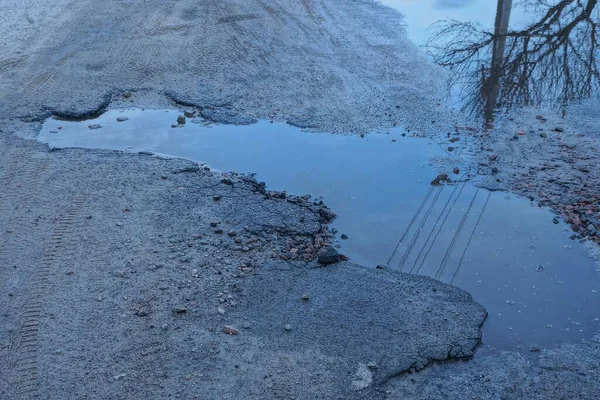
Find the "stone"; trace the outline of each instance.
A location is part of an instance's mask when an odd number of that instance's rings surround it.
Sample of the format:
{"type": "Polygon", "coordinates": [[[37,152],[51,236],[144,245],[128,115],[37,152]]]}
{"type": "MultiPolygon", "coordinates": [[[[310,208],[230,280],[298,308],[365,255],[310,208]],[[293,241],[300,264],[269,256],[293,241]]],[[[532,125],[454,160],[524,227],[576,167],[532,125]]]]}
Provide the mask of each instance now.
{"type": "Polygon", "coordinates": [[[133,94],[129,91],[125,91],[124,93],[123,91],[123,97],[126,98],[130,98],[132,95],[133,94]]]}
{"type": "Polygon", "coordinates": [[[457,167],[456,166],[453,170],[454,175],[455,174],[459,174],[460,173],[460,169],[457,167]]]}
{"type": "Polygon", "coordinates": [[[291,331],[292,329],[292,328],[291,324],[286,324],[284,327],[285,330],[287,331],[291,331]]]}
{"type": "Polygon", "coordinates": [[[117,120],[117,122],[124,122],[130,119],[127,117],[118,117],[117,120]]]}
{"type": "Polygon", "coordinates": [[[179,115],[177,118],[177,123],[180,125],[182,125],[186,123],[186,117],[183,115],[179,115]]]}
{"type": "Polygon", "coordinates": [[[144,317],[148,315],[149,315],[149,311],[145,308],[144,309],[143,307],[137,310],[136,309],[135,315],[139,316],[140,317],[144,317]]]}
{"type": "Polygon", "coordinates": [[[492,167],[491,170],[492,174],[497,174],[499,171],[500,170],[496,167],[492,167]]]}
{"type": "Polygon", "coordinates": [[[225,314],[225,310],[223,308],[219,307],[217,310],[219,314],[223,315],[225,314]]]}
{"type": "Polygon", "coordinates": [[[533,352],[540,352],[541,350],[542,349],[538,346],[531,346],[530,351],[533,352]]]}
{"type": "Polygon", "coordinates": [[[446,149],[450,152],[451,152],[455,150],[455,147],[451,146],[450,146],[446,149]]]}
{"type": "Polygon", "coordinates": [[[448,176],[447,174],[443,173],[439,174],[438,174],[436,178],[431,182],[431,185],[435,186],[439,186],[443,184],[444,183],[448,183],[451,181],[448,176]]]}
{"type": "Polygon", "coordinates": [[[249,329],[251,328],[251,324],[248,322],[243,322],[242,324],[242,328],[245,329],[249,329]]]}
{"type": "Polygon", "coordinates": [[[594,225],[590,223],[587,227],[588,232],[595,232],[596,230],[595,226],[594,225]]]}
{"type": "Polygon", "coordinates": [[[188,110],[184,111],[184,116],[188,118],[194,118],[196,115],[196,111],[194,110],[188,110]]]}
{"type": "Polygon", "coordinates": [[[188,312],[188,310],[186,307],[182,306],[176,306],[172,308],[172,312],[175,314],[183,314],[188,312]]]}
{"type": "Polygon", "coordinates": [[[213,228],[218,226],[219,222],[215,221],[212,221],[210,224],[211,228],[212,226],[213,228]]]}
{"type": "Polygon", "coordinates": [[[341,237],[342,240],[347,240],[349,238],[346,234],[342,234],[341,237]]]}
{"type": "Polygon", "coordinates": [[[232,230],[228,232],[228,236],[233,237],[237,236],[237,232],[234,230],[232,230]]]}
{"type": "Polygon", "coordinates": [[[309,294],[305,294],[302,296],[302,300],[304,301],[308,301],[310,299],[310,295],[309,294]]]}
{"type": "Polygon", "coordinates": [[[214,195],[213,198],[214,201],[220,201],[222,198],[222,196],[220,195],[214,195]]]}
{"type": "Polygon", "coordinates": [[[374,362],[372,361],[367,364],[367,368],[372,369],[378,369],[378,365],[374,362]]]}
{"type": "Polygon", "coordinates": [[[89,129],[94,130],[102,128],[103,127],[99,124],[93,124],[88,126],[89,129]]]}
{"type": "Polygon", "coordinates": [[[541,134],[540,132],[540,137],[545,138],[547,138],[547,134],[543,132],[541,134]]]}
{"type": "Polygon", "coordinates": [[[172,124],[171,126],[172,128],[176,128],[180,126],[177,124],[172,124]]]}
{"type": "Polygon", "coordinates": [[[452,143],[454,143],[460,140],[460,138],[458,137],[453,137],[448,140],[452,143]]]}
{"type": "Polygon", "coordinates": [[[237,329],[231,326],[227,326],[227,325],[223,327],[223,333],[230,335],[238,335],[239,333],[237,329]]]}
{"type": "Polygon", "coordinates": [[[320,251],[318,255],[318,261],[320,264],[327,265],[335,263],[339,261],[339,255],[337,251],[334,247],[330,246],[327,246],[320,250],[320,251]]]}
{"type": "Polygon", "coordinates": [[[559,132],[560,133],[564,132],[564,128],[560,127],[555,127],[554,130],[555,132],[559,132]]]}

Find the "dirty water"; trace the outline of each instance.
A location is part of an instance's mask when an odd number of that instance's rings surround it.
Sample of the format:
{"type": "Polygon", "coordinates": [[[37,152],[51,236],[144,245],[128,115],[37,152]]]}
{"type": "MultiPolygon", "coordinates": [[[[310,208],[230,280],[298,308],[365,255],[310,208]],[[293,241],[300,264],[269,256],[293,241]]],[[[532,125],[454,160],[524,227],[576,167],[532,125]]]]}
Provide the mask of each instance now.
{"type": "Polygon", "coordinates": [[[179,110],[110,110],[96,120],[73,122],[47,119],[37,139],[54,147],[74,147],[111,149],[136,152],[147,151],[199,161],[221,171],[253,172],[272,190],[286,190],[291,193],[319,195],[339,216],[333,225],[339,232],[337,240],[342,252],[356,262],[371,267],[385,263],[392,269],[429,276],[460,287],[470,292],[491,313],[484,327],[484,346],[479,354],[495,350],[527,350],[533,345],[542,347],[564,342],[576,342],[593,336],[600,329],[600,271],[582,244],[568,239],[571,233],[566,225],[552,223],[554,215],[548,210],[535,207],[526,199],[502,192],[489,192],[464,182],[435,187],[429,185],[436,172],[427,160],[443,152],[432,140],[403,137],[401,129],[363,137],[310,133],[285,124],[264,121],[246,126],[220,125],[197,119],[173,129],[179,110]],[[117,122],[118,117],[128,117],[125,122],[117,122]],[[89,129],[92,124],[101,125],[99,129],[89,129]],[[340,239],[341,234],[348,235],[347,241],[340,239]]]}

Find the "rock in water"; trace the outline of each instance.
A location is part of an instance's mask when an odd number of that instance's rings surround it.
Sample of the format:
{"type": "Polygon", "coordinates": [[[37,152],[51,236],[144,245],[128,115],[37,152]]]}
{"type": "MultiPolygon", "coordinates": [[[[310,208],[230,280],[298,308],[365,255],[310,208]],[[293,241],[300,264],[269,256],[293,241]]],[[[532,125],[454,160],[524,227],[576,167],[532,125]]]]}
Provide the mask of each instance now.
{"type": "Polygon", "coordinates": [[[325,246],[319,253],[318,258],[318,262],[321,264],[326,265],[335,263],[339,261],[339,255],[337,251],[334,247],[330,246],[325,246]]]}
{"type": "Polygon", "coordinates": [[[179,115],[177,118],[177,123],[181,125],[185,124],[186,122],[186,117],[183,115],[179,115]]]}
{"type": "Polygon", "coordinates": [[[102,126],[98,124],[93,124],[88,126],[89,129],[94,130],[102,128],[102,126]]]}

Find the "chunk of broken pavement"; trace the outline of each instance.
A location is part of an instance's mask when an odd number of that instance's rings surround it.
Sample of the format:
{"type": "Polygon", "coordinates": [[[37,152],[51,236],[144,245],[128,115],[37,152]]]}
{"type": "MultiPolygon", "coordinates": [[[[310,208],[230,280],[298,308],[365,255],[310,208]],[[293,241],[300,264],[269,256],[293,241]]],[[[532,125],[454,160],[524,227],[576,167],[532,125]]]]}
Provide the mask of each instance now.
{"type": "Polygon", "coordinates": [[[339,261],[339,255],[337,251],[334,247],[330,246],[327,246],[320,250],[320,251],[318,255],[318,262],[321,264],[326,265],[335,263],[339,261]]]}

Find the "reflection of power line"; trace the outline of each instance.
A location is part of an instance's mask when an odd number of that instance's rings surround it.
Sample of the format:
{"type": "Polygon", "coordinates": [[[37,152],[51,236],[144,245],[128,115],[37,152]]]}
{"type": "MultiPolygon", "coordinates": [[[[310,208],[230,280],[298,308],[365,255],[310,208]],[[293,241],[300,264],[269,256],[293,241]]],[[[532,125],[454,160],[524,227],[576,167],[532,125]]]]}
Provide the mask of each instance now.
{"type": "Polygon", "coordinates": [[[388,266],[395,255],[400,245],[410,230],[412,226],[421,212],[423,208],[429,199],[435,187],[431,186],[428,191],[425,197],[421,203],[417,211],[414,215],[406,229],[402,235],[391,255],[387,262],[388,266]]]}
{"type": "Polygon", "coordinates": [[[451,281],[452,285],[454,281],[457,275],[457,274],[461,267],[466,253],[469,247],[474,236],[476,230],[480,222],[491,196],[491,192],[488,192],[488,195],[483,207],[474,226],[469,239],[465,248],[460,258],[458,266],[453,275],[451,281]]]}
{"type": "MultiPolygon", "coordinates": [[[[416,266],[422,254],[430,240],[437,227],[440,220],[444,214],[448,207],[453,197],[458,189],[460,185],[457,184],[449,197],[437,219],[434,225],[422,247],[417,256],[414,263],[409,272],[409,273],[413,273],[413,270],[416,266]]],[[[428,254],[431,247],[429,249],[426,253],[425,257],[420,265],[423,265],[423,263],[428,254]]],[[[460,179],[463,180],[464,174],[460,179]]],[[[463,182],[462,189],[465,185],[463,182]]],[[[453,204],[453,206],[456,202],[456,199],[453,204]]],[[[444,221],[445,222],[447,218],[447,215],[444,221]]],[[[451,213],[449,209],[448,214],[451,213]]],[[[457,198],[460,197],[460,192],[459,195],[457,198]]],[[[441,226],[440,229],[441,232],[441,226]]]]}
{"type": "Polygon", "coordinates": [[[428,256],[429,253],[433,247],[440,233],[442,232],[443,228],[447,221],[452,209],[456,204],[462,193],[462,192],[466,185],[466,180],[462,186],[457,196],[452,204],[449,209],[443,220],[439,230],[435,235],[419,266],[415,272],[418,274],[428,256]]]}
{"type": "Polygon", "coordinates": [[[412,239],[401,260],[399,265],[399,269],[402,270],[407,259],[418,239],[422,230],[423,230],[424,226],[427,221],[445,186],[444,184],[438,191],[434,197],[429,207],[423,217],[419,226],[415,232],[412,239]]]}
{"type": "Polygon", "coordinates": [[[454,234],[454,235],[450,244],[435,275],[435,279],[439,279],[448,261],[450,255],[455,246],[459,236],[464,226],[466,219],[467,219],[471,209],[478,194],[480,189],[477,189],[465,213],[462,218],[458,227],[454,234]]]}

